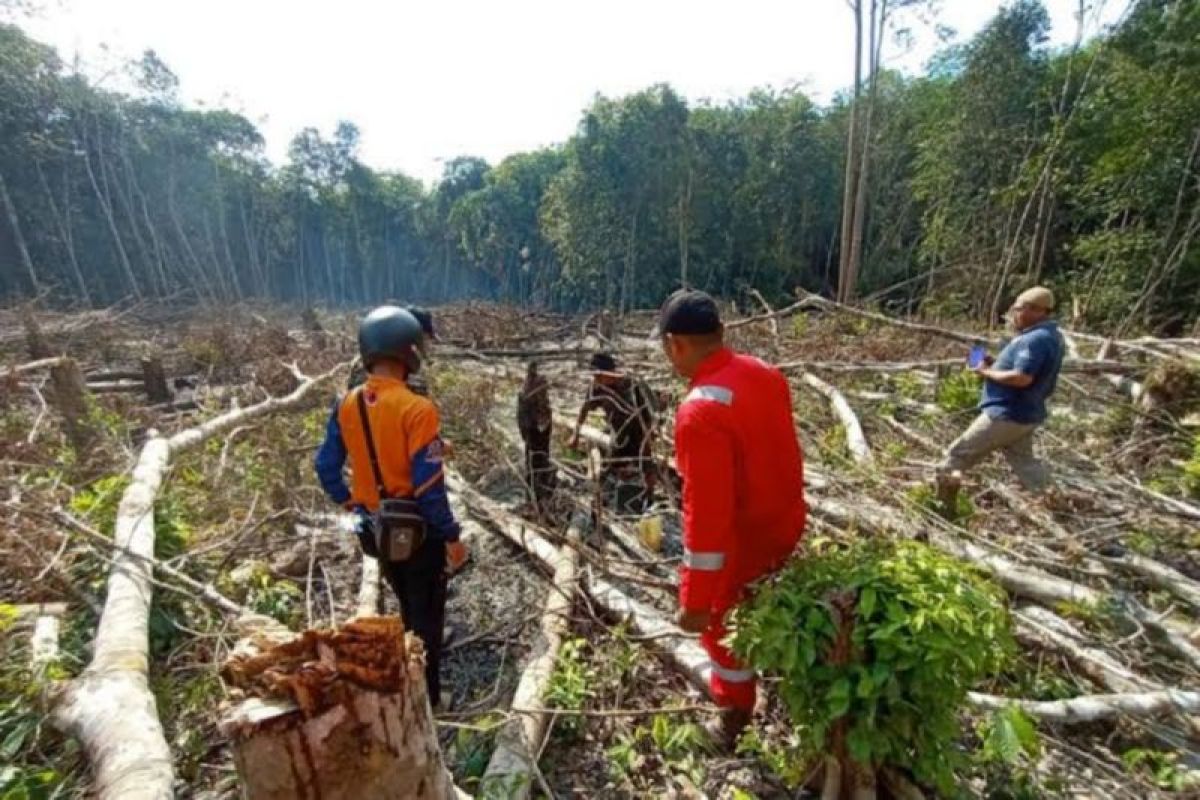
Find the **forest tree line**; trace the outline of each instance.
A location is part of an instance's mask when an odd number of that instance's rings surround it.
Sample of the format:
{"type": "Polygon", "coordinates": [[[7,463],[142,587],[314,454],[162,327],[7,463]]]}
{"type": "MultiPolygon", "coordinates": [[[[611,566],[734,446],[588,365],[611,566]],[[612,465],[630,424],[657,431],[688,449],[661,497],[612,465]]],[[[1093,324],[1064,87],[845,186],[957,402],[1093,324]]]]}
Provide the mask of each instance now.
{"type": "Polygon", "coordinates": [[[235,112],[189,108],[178,100],[176,76],[151,51],[129,66],[138,91],[115,93],[68,69],[56,53],[13,26],[0,26],[0,295],[10,299],[48,293],[56,302],[102,305],[125,299],[183,298],[206,302],[259,298],[306,304],[365,304],[387,297],[433,303],[471,296],[562,309],[648,307],[685,282],[731,298],[752,287],[778,302],[795,288],[993,321],[1017,286],[1046,282],[1071,299],[1068,315],[1129,330],[1195,334],[1200,290],[1200,7],[1194,0],[1137,0],[1117,28],[1088,41],[1052,50],[1047,44],[1048,16],[1038,0],[1015,0],[968,43],[943,50],[922,76],[906,77],[877,67],[883,32],[874,18],[858,88],[822,108],[798,90],[761,90],[730,104],[690,103],[664,84],[621,98],[596,97],[566,143],[488,163],[472,156],[452,159],[435,185],[361,163],[356,126],[344,121],[329,139],[308,128],[292,140],[285,164],[271,165],[256,126],[235,112]],[[854,254],[844,243],[854,218],[860,223],[854,254]]]}

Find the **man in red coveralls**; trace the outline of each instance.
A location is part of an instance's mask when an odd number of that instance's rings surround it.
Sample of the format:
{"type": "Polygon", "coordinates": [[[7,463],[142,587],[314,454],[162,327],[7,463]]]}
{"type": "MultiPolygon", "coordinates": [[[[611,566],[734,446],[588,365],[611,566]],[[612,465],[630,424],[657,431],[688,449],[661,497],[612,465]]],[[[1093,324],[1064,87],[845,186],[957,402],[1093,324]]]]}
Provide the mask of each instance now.
{"type": "Polygon", "coordinates": [[[796,547],[805,527],[802,455],[793,424],[790,388],[781,372],[754,357],[736,353],[724,345],[722,324],[715,301],[702,291],[682,290],[669,297],[661,310],[658,329],[666,355],[677,372],[689,381],[689,391],[677,411],[675,429],[676,460],[683,482],[683,564],[681,572],[679,625],[684,631],[701,633],[701,642],[711,658],[710,691],[723,712],[709,731],[716,743],[730,748],[751,719],[756,699],[755,675],[723,645],[725,614],[745,598],[750,584],[779,568],[796,547]]]}

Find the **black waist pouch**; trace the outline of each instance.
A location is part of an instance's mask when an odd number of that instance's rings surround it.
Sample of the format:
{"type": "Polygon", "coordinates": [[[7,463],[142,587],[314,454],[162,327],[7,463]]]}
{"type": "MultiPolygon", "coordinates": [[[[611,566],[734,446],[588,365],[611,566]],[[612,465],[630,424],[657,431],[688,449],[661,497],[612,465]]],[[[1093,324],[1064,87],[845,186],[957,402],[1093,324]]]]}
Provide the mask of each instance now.
{"type": "Polygon", "coordinates": [[[403,498],[386,498],[381,500],[379,508],[373,515],[377,549],[381,560],[392,562],[404,562],[409,560],[423,544],[427,534],[426,525],[415,500],[403,498]]]}

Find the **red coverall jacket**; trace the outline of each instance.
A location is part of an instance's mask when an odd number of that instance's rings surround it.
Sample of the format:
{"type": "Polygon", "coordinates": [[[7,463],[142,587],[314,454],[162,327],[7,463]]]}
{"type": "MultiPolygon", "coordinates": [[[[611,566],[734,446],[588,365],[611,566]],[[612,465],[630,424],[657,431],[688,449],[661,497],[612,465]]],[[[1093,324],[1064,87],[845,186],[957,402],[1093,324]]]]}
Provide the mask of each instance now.
{"type": "Polygon", "coordinates": [[[713,661],[712,690],[719,704],[752,708],[754,701],[753,674],[743,670],[719,642],[724,634],[724,614],[742,599],[748,584],[779,567],[793,551],[803,533],[806,519],[802,458],[793,423],[790,389],[782,373],[758,359],[723,349],[703,361],[677,414],[675,432],[677,466],[683,478],[684,553],[680,587],[680,605],[686,611],[710,611],[714,622],[701,638],[713,661]]]}
{"type": "Polygon", "coordinates": [[[793,551],[803,531],[806,518],[802,458],[793,423],[790,389],[782,373],[758,359],[723,349],[703,361],[676,416],[675,435],[677,465],[683,477],[684,556],[680,592],[681,606],[687,610],[707,610],[719,615],[737,603],[746,585],[775,568],[793,551]]]}

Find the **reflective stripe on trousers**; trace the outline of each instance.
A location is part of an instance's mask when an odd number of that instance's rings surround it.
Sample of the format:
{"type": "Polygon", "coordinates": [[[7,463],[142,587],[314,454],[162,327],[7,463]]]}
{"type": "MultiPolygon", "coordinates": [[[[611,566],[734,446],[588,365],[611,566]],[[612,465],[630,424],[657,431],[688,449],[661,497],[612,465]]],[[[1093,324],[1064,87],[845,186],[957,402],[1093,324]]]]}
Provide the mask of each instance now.
{"type": "Polygon", "coordinates": [[[756,699],[756,674],[738,661],[731,651],[721,643],[727,632],[723,622],[724,612],[701,634],[700,642],[711,659],[711,668],[709,681],[711,693],[718,706],[739,708],[753,711],[756,699]]]}
{"type": "Polygon", "coordinates": [[[725,559],[725,554],[721,552],[696,552],[685,550],[682,561],[683,566],[698,571],[718,571],[724,567],[725,559]]]}

